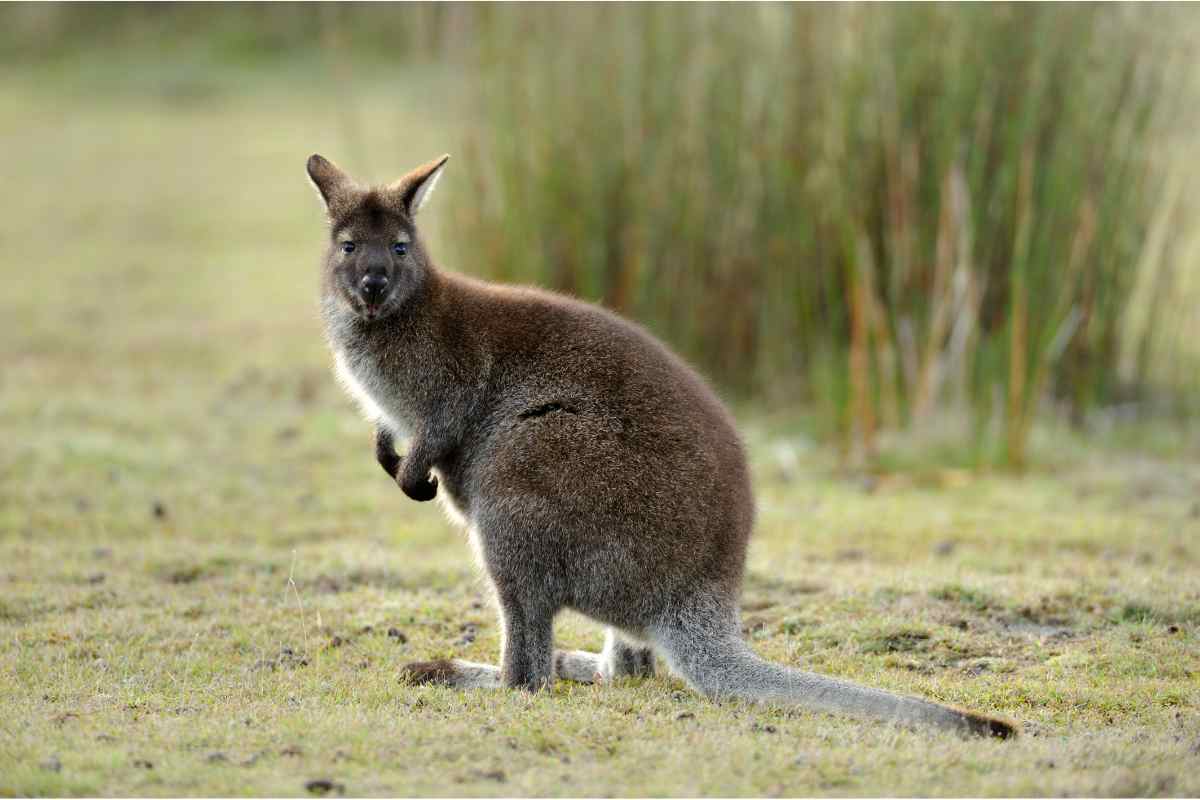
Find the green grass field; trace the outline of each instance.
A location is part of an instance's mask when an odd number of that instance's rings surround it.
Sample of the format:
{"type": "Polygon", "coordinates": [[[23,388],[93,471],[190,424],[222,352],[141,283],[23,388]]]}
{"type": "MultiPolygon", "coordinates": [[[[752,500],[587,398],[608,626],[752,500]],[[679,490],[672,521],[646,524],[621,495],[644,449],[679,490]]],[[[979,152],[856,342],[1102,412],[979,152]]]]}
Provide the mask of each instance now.
{"type": "MultiPolygon", "coordinates": [[[[1195,431],[1159,431],[1153,448],[1039,429],[1029,475],[975,474],[913,464],[878,476],[847,478],[787,420],[739,412],[752,451],[761,513],[744,598],[747,631],[759,653],[793,665],[1005,715],[1023,723],[1016,742],[974,741],[783,709],[704,701],[669,676],[598,687],[563,684],[536,696],[400,686],[396,672],[405,661],[450,655],[494,662],[499,632],[463,539],[432,506],[408,502],[373,463],[371,432],[333,382],[316,315],[317,259],[323,236],[318,203],[304,180],[303,159],[315,149],[382,179],[454,146],[453,106],[371,77],[353,97],[339,96],[320,69],[295,64],[285,76],[227,69],[155,68],[114,55],[0,73],[0,162],[6,183],[0,204],[0,316],[0,795],[805,795],[1200,795],[1200,442],[1195,431]],[[354,110],[359,126],[348,133],[332,106],[354,110]]],[[[598,648],[600,631],[581,618],[563,617],[557,635],[566,647],[598,648]]],[[[429,212],[431,225],[470,181],[451,166],[429,212]]]]}

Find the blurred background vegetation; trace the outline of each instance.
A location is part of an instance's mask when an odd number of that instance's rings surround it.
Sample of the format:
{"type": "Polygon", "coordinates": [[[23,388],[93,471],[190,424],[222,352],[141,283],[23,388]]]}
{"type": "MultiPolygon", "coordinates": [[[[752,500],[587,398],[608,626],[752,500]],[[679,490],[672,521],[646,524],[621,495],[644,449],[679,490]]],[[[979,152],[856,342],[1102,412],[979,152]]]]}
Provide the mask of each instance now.
{"type": "MultiPolygon", "coordinates": [[[[10,4],[0,8],[5,173],[26,179],[5,189],[6,281],[27,291],[7,307],[29,341],[64,322],[27,301],[54,295],[41,281],[37,240],[94,231],[77,256],[115,263],[140,246],[157,277],[177,269],[180,283],[162,285],[156,309],[172,314],[289,315],[315,294],[319,227],[300,168],[315,149],[366,177],[382,181],[445,150],[458,157],[427,222],[442,266],[496,280],[535,283],[596,300],[649,326],[695,362],[732,400],[795,417],[854,464],[874,464],[894,433],[931,431],[958,444],[955,459],[1023,467],[1034,421],[1096,432],[1116,415],[1187,421],[1200,408],[1200,231],[1196,193],[1197,11],[1178,6],[752,5],[106,5],[10,4]],[[138,243],[122,245],[118,217],[138,243]],[[181,251],[208,254],[191,269],[181,251]]],[[[73,288],[108,304],[121,288],[96,269],[96,282],[73,288]]]]}

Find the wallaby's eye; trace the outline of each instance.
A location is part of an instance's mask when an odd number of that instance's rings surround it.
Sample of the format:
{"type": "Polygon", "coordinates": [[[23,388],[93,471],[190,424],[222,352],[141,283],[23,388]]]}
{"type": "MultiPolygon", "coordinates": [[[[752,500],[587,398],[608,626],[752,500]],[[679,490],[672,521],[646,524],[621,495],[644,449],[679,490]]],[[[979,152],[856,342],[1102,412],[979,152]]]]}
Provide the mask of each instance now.
{"type": "Polygon", "coordinates": [[[348,254],[353,253],[356,247],[354,242],[347,241],[341,243],[341,248],[344,254],[348,254]]]}
{"type": "Polygon", "coordinates": [[[394,254],[398,256],[402,256],[406,254],[408,249],[408,246],[406,242],[395,242],[392,247],[394,254]]]}

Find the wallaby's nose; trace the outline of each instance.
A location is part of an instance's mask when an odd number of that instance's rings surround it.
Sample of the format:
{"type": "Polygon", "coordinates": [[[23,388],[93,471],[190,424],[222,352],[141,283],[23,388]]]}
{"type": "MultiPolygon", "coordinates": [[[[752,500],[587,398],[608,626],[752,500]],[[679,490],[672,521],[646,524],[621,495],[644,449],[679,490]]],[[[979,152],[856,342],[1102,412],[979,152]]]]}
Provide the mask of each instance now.
{"type": "Polygon", "coordinates": [[[389,281],[385,273],[374,272],[369,272],[362,279],[360,283],[361,292],[365,301],[372,304],[382,298],[388,286],[389,281]]]}

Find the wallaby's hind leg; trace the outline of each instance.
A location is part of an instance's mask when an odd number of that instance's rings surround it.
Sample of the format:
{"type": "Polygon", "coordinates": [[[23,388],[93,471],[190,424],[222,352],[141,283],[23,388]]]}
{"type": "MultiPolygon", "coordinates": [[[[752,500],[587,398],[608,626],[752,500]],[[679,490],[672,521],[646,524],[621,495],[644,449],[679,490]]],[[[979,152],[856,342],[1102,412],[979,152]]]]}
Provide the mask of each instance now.
{"type": "Polygon", "coordinates": [[[501,657],[501,680],[506,687],[537,691],[549,685],[553,678],[553,636],[552,627],[554,612],[525,592],[517,593],[497,584],[497,595],[500,605],[504,636],[501,657]]]}
{"type": "Polygon", "coordinates": [[[709,697],[746,696],[754,693],[752,677],[730,662],[741,661],[734,656],[747,648],[742,641],[737,611],[731,604],[712,600],[708,602],[695,602],[687,609],[679,609],[651,633],[671,672],[681,677],[695,689],[709,697]]]}
{"type": "Polygon", "coordinates": [[[554,660],[555,673],[560,678],[577,682],[591,683],[624,676],[647,677],[654,675],[654,656],[651,648],[633,643],[624,638],[614,628],[607,628],[604,650],[599,654],[582,651],[555,651],[554,660]]]}
{"type": "Polygon", "coordinates": [[[537,605],[517,602],[511,597],[506,598],[498,592],[500,598],[503,638],[500,667],[456,659],[409,663],[402,669],[402,678],[411,684],[435,684],[466,688],[523,688],[534,691],[549,685],[554,676],[552,650],[552,613],[537,605]]]}

